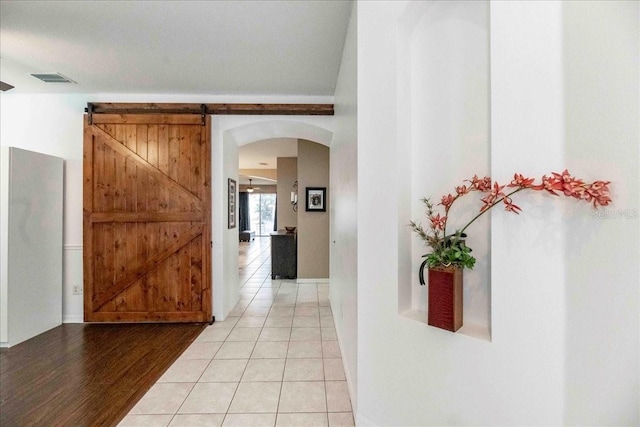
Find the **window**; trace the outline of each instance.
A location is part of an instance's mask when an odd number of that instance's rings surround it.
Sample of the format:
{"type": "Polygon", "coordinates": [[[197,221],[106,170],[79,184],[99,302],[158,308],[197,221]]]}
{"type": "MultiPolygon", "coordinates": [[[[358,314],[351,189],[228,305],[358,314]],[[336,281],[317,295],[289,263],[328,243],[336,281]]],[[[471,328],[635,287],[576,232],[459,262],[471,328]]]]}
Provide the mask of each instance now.
{"type": "Polygon", "coordinates": [[[268,193],[251,193],[249,196],[249,204],[251,223],[251,230],[255,231],[257,236],[268,236],[274,229],[276,198],[276,194],[268,193]]]}

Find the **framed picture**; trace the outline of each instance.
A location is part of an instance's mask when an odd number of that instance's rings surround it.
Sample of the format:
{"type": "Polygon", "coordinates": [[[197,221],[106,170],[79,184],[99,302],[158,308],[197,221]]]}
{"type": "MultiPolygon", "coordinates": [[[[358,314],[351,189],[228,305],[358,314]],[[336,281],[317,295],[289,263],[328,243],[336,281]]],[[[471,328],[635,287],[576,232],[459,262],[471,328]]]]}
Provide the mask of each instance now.
{"type": "Polygon", "coordinates": [[[306,187],[306,211],[311,211],[326,212],[326,204],[325,200],[326,192],[326,187],[306,187]]]}
{"type": "Polygon", "coordinates": [[[231,229],[236,227],[236,181],[230,178],[228,180],[228,228],[231,229]]]}

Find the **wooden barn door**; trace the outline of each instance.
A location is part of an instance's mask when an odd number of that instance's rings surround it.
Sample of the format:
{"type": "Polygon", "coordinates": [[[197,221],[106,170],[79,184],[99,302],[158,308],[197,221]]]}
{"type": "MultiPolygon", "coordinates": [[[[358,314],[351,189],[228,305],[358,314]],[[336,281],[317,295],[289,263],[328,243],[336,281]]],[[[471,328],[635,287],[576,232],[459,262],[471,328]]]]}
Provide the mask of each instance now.
{"type": "Polygon", "coordinates": [[[84,319],[89,322],[202,322],[211,320],[210,254],[211,250],[210,227],[210,120],[207,116],[203,126],[201,115],[122,114],[93,114],[91,125],[86,114],[84,128],[84,186],[83,190],[84,230],[84,319]]]}

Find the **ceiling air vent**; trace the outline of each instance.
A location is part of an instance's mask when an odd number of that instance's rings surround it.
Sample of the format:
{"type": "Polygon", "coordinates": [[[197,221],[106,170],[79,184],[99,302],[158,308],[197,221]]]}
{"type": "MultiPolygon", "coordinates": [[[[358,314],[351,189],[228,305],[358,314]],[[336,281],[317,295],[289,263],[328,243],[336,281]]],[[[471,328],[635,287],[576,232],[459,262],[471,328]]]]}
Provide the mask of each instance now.
{"type": "Polygon", "coordinates": [[[7,91],[14,88],[15,87],[7,83],[0,81],[0,91],[7,91]]]}
{"type": "Polygon", "coordinates": [[[31,74],[31,76],[35,77],[41,80],[46,83],[71,83],[76,84],[76,82],[59,73],[47,73],[43,74],[31,74]]]}

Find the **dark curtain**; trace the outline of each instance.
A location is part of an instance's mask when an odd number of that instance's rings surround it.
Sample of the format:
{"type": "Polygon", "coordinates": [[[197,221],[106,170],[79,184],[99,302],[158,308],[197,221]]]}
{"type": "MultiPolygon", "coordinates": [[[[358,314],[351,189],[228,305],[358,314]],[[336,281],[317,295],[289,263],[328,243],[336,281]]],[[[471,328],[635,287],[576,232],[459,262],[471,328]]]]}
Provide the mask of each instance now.
{"type": "Polygon", "coordinates": [[[274,220],[274,226],[273,230],[274,232],[278,230],[277,217],[277,203],[278,205],[277,194],[276,197],[275,205],[274,220]]]}
{"type": "Polygon", "coordinates": [[[250,230],[250,225],[249,202],[249,193],[245,192],[239,192],[239,231],[250,230]]]}

